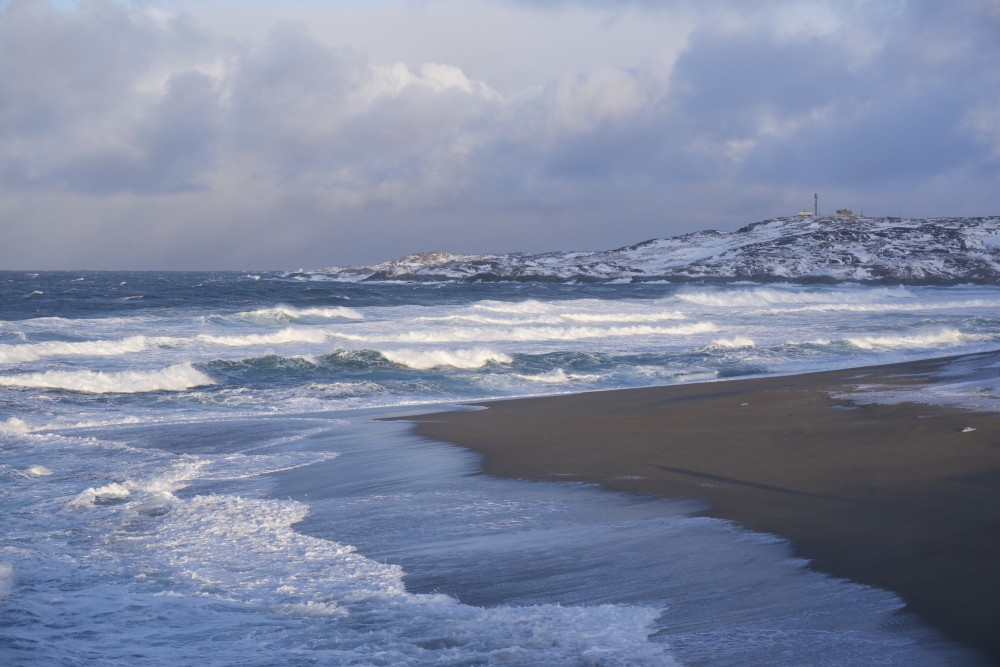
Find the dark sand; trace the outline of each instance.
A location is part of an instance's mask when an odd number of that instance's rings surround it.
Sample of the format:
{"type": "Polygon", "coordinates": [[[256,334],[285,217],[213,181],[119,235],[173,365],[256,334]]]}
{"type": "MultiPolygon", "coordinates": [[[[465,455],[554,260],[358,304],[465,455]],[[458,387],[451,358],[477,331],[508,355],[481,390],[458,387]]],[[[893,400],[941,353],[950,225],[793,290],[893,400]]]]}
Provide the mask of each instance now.
{"type": "MultiPolygon", "coordinates": [[[[858,405],[829,395],[852,390],[858,383],[917,384],[934,381],[926,375],[950,359],[813,374],[489,402],[487,410],[441,413],[415,418],[420,434],[483,452],[486,473],[513,478],[588,481],[618,490],[710,500],[712,508],[705,513],[790,539],[798,555],[808,558],[815,569],[896,592],[914,612],[956,640],[981,650],[990,662],[1000,665],[1000,416],[922,404],[858,405]]],[[[984,354],[981,367],[996,363],[1000,357],[984,354]]]]}

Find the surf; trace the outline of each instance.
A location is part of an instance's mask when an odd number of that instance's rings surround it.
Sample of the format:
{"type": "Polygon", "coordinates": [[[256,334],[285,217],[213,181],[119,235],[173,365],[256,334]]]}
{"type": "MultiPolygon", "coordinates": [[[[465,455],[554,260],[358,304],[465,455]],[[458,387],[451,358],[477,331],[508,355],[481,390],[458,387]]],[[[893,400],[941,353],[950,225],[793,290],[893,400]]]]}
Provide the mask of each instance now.
{"type": "Polygon", "coordinates": [[[51,389],[90,394],[127,394],[165,391],[174,392],[215,384],[214,380],[188,363],[180,363],[165,368],[146,371],[106,371],[84,370],[67,371],[51,370],[35,373],[0,374],[0,386],[16,388],[51,389]]]}

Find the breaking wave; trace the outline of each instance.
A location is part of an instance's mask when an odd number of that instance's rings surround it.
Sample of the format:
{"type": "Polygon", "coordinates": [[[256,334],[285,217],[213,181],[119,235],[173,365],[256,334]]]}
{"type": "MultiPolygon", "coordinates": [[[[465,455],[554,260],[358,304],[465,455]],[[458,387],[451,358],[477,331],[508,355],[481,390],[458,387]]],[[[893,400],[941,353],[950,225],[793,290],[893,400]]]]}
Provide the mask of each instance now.
{"type": "Polygon", "coordinates": [[[251,334],[239,336],[217,336],[206,334],[199,335],[198,340],[215,345],[235,347],[247,347],[259,345],[287,344],[296,343],[321,343],[327,341],[327,335],[324,331],[318,330],[288,327],[278,332],[267,334],[251,334]]]}
{"type": "Polygon", "coordinates": [[[768,309],[762,312],[769,314],[808,312],[820,312],[877,313],[934,311],[947,310],[976,309],[994,309],[1000,306],[1000,301],[980,299],[961,300],[936,302],[916,301],[903,301],[894,303],[880,302],[865,303],[837,302],[803,305],[768,309]]]}
{"type": "Polygon", "coordinates": [[[308,391],[317,393],[326,399],[364,397],[388,394],[389,390],[377,383],[369,381],[356,381],[354,382],[312,383],[305,387],[308,391]]]}
{"type": "Polygon", "coordinates": [[[604,327],[568,327],[534,326],[507,328],[490,328],[480,327],[437,329],[407,332],[393,335],[352,334],[333,331],[330,336],[356,342],[383,343],[432,343],[498,341],[515,341],[576,340],[592,338],[664,335],[689,335],[716,331],[717,327],[708,321],[668,327],[643,325],[604,327]]]}
{"type": "Polygon", "coordinates": [[[379,351],[382,356],[393,363],[420,370],[442,367],[446,367],[470,370],[481,368],[489,364],[508,364],[513,362],[513,358],[509,355],[484,348],[476,348],[465,350],[414,350],[404,349],[379,351]]]}
{"type": "Polygon", "coordinates": [[[546,325],[570,323],[592,324],[637,323],[651,323],[686,319],[686,315],[676,311],[660,311],[644,313],[613,312],[572,312],[541,314],[526,314],[514,313],[506,315],[457,314],[434,317],[418,317],[413,320],[420,322],[465,322],[488,325],[546,325]]]}
{"type": "Polygon", "coordinates": [[[355,320],[365,319],[361,313],[353,309],[345,307],[299,308],[286,305],[279,305],[275,307],[237,313],[234,318],[254,323],[269,324],[286,324],[298,322],[305,320],[336,320],[340,319],[355,320]]]}
{"type": "MultiPolygon", "coordinates": [[[[648,640],[660,610],[653,607],[606,605],[581,607],[547,604],[525,607],[474,607],[442,594],[415,594],[405,591],[402,567],[368,558],[351,545],[313,537],[292,528],[308,516],[307,506],[301,502],[200,494],[190,499],[173,498],[159,521],[133,529],[131,537],[153,569],[169,573],[183,596],[205,596],[251,608],[264,605],[290,618],[319,616],[337,619],[325,634],[331,648],[320,652],[338,664],[371,664],[374,647],[394,664],[676,665],[666,647],[648,640]]],[[[286,623],[274,622],[275,641],[286,641],[286,623]]],[[[243,620],[236,614],[225,619],[237,624],[243,620]]]]}
{"type": "Polygon", "coordinates": [[[51,371],[0,376],[0,386],[64,390],[83,393],[103,394],[118,393],[129,394],[162,391],[181,391],[195,387],[215,384],[214,380],[188,363],[180,363],[159,370],[147,371],[130,371],[108,372],[86,370],[74,371],[51,371]]]}
{"type": "Polygon", "coordinates": [[[115,356],[141,352],[158,343],[158,339],[140,335],[116,340],[102,340],[71,342],[54,341],[26,344],[0,345],[0,362],[5,364],[29,362],[47,357],[71,355],[78,356],[115,356]]]}
{"type": "Polygon", "coordinates": [[[602,376],[595,374],[585,374],[567,373],[563,368],[557,368],[550,372],[532,375],[520,374],[514,374],[515,377],[524,380],[544,384],[565,384],[575,382],[589,381],[598,379],[602,376]]]}
{"type": "Polygon", "coordinates": [[[868,350],[879,348],[916,348],[941,345],[957,345],[966,341],[968,336],[955,329],[946,328],[940,330],[909,334],[897,335],[871,336],[850,337],[845,339],[848,343],[858,348],[868,350]]]}
{"type": "Polygon", "coordinates": [[[735,349],[755,347],[755,341],[745,336],[737,336],[730,338],[722,338],[714,340],[709,346],[709,348],[726,349],[735,349]]]}
{"type": "Polygon", "coordinates": [[[504,313],[542,313],[552,311],[552,305],[535,299],[529,299],[524,301],[512,302],[486,300],[475,303],[471,307],[475,309],[504,313]]]}
{"type": "Polygon", "coordinates": [[[596,313],[563,313],[558,316],[566,320],[584,323],[611,323],[615,322],[628,323],[656,322],[686,319],[686,314],[674,311],[661,311],[646,313],[624,313],[618,312],[596,313]]]}
{"type": "Polygon", "coordinates": [[[822,307],[837,307],[845,305],[856,305],[859,297],[868,302],[908,296],[908,292],[898,289],[866,289],[862,294],[837,290],[820,292],[812,290],[787,290],[763,288],[720,290],[682,290],[677,292],[676,298],[681,301],[703,306],[723,308],[761,308],[779,305],[809,305],[816,304],[822,307]]]}
{"type": "Polygon", "coordinates": [[[0,423],[0,434],[5,434],[24,435],[29,433],[33,430],[31,426],[23,420],[12,416],[5,421],[0,423]]]}

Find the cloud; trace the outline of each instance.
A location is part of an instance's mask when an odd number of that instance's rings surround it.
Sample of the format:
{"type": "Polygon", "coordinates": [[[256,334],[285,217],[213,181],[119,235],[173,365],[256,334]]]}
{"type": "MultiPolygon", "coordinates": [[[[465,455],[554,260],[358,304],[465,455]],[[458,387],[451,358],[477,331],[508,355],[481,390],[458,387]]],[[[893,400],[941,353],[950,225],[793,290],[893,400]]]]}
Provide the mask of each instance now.
{"type": "Polygon", "coordinates": [[[100,195],[116,192],[169,191],[190,186],[190,178],[209,165],[205,159],[211,140],[215,100],[211,80],[192,69],[184,70],[183,53],[200,49],[200,36],[190,33],[181,21],[164,22],[159,13],[97,2],[82,10],[66,13],[40,2],[14,2],[7,9],[0,20],[0,119],[4,141],[0,145],[0,183],[8,189],[81,191],[100,195]],[[176,69],[159,91],[148,89],[148,78],[164,66],[176,69]]]}
{"type": "MultiPolygon", "coordinates": [[[[416,250],[497,251],[613,246],[705,227],[731,227],[803,207],[814,190],[895,213],[904,203],[928,215],[997,212],[994,178],[1000,166],[997,102],[1000,16],[991,2],[854,2],[668,3],[555,2],[383,3],[365,7],[290,4],[286,14],[310,21],[274,20],[270,5],[266,30],[236,33],[217,18],[239,9],[218,2],[175,9],[163,4],[99,1],[58,7],[39,0],[16,0],[0,13],[0,215],[8,242],[0,245],[0,263],[9,267],[165,268],[288,267],[374,261],[416,250]],[[373,29],[396,13],[414,20],[410,34],[373,29]],[[356,28],[356,38],[332,39],[341,24],[356,28]]],[[[248,4],[249,17],[265,6],[248,4]]]]}

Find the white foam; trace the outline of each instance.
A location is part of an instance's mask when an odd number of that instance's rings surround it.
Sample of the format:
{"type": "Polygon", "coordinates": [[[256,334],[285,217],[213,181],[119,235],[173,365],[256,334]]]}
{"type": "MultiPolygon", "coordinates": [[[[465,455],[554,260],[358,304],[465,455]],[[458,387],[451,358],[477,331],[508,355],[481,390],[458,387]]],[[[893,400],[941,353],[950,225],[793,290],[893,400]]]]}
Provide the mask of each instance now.
{"type": "Polygon", "coordinates": [[[686,319],[685,314],[675,311],[659,311],[661,312],[638,313],[611,312],[601,313],[590,313],[578,312],[562,313],[558,316],[563,319],[575,322],[592,323],[632,323],[655,322],[686,319]]]}
{"type": "Polygon", "coordinates": [[[324,602],[319,602],[311,600],[304,603],[296,603],[283,605],[280,610],[291,616],[320,617],[336,617],[345,618],[349,615],[346,609],[339,605],[334,603],[324,602]]]}
{"type": "Polygon", "coordinates": [[[68,504],[72,507],[79,507],[96,504],[103,501],[114,500],[119,500],[127,498],[131,495],[130,489],[124,484],[115,482],[99,487],[91,487],[82,492],[68,504]]]}
{"type": "Polygon", "coordinates": [[[708,382],[716,380],[720,377],[719,376],[717,371],[703,371],[699,372],[695,372],[681,373],[673,376],[672,380],[678,384],[704,382],[708,382]]]}
{"type": "Polygon", "coordinates": [[[295,322],[305,319],[313,319],[334,320],[338,319],[357,320],[365,319],[363,315],[356,310],[346,307],[298,308],[287,305],[279,305],[274,307],[239,313],[234,316],[242,320],[267,324],[272,323],[279,324],[295,322]]]}
{"type": "Polygon", "coordinates": [[[43,477],[52,476],[52,471],[48,468],[42,465],[33,465],[28,467],[25,472],[29,475],[35,477],[43,477]]]}
{"type": "Polygon", "coordinates": [[[907,334],[851,337],[844,339],[850,344],[861,349],[869,350],[878,348],[889,349],[927,347],[941,345],[957,345],[965,342],[967,337],[956,329],[948,328],[923,331],[907,334]]]}
{"type": "Polygon", "coordinates": [[[414,322],[466,322],[477,324],[510,326],[515,325],[523,326],[549,324],[580,323],[589,324],[644,323],[683,320],[687,317],[682,313],[675,311],[661,311],[641,313],[632,313],[616,311],[608,312],[575,312],[527,314],[513,313],[496,316],[476,314],[455,314],[433,317],[429,316],[415,317],[414,322]]]}
{"type": "Polygon", "coordinates": [[[477,313],[452,315],[443,318],[490,324],[557,324],[566,322],[587,324],[644,323],[686,319],[684,312],[663,308],[664,300],[633,302],[611,302],[599,299],[579,299],[566,301],[546,302],[530,299],[518,302],[481,301],[472,305],[471,310],[498,314],[502,317],[483,315],[477,313]],[[510,316],[521,316],[513,321],[510,316]]]}
{"type": "Polygon", "coordinates": [[[719,308],[762,308],[777,305],[809,305],[813,304],[837,306],[852,304],[857,305],[859,301],[880,301],[889,298],[899,299],[910,294],[904,290],[868,288],[862,290],[830,289],[824,290],[783,289],[768,287],[759,287],[746,289],[704,290],[689,289],[680,291],[675,295],[678,300],[698,305],[719,308]]]}
{"type": "Polygon", "coordinates": [[[117,340],[102,340],[71,342],[54,341],[28,344],[8,345],[0,345],[0,363],[20,363],[33,361],[52,356],[116,356],[140,352],[155,344],[156,340],[140,335],[117,340]]]}
{"type": "Polygon", "coordinates": [[[669,327],[644,325],[601,327],[566,327],[538,326],[486,328],[482,327],[454,328],[438,328],[426,330],[419,330],[387,335],[371,334],[354,334],[339,332],[331,334],[336,337],[356,342],[373,343],[437,343],[493,341],[516,341],[521,342],[555,340],[567,341],[587,339],[650,336],[684,336],[717,331],[717,326],[709,322],[700,322],[669,327]]]}
{"type": "Polygon", "coordinates": [[[5,433],[16,435],[24,435],[29,433],[34,429],[26,422],[20,418],[12,417],[0,423],[0,434],[5,433]]]}
{"type": "Polygon", "coordinates": [[[932,301],[902,300],[897,299],[893,302],[878,301],[869,303],[859,303],[855,301],[837,302],[805,305],[783,308],[775,308],[759,311],[764,314],[794,313],[801,312],[854,312],[861,313],[938,311],[947,310],[992,309],[1000,308],[1000,301],[983,299],[952,300],[936,302],[932,301]]]}
{"type": "Polygon", "coordinates": [[[509,355],[486,348],[475,348],[473,349],[445,350],[441,349],[421,350],[404,349],[388,350],[379,350],[380,354],[391,362],[406,366],[410,368],[422,370],[440,367],[449,367],[463,369],[477,369],[491,363],[510,364],[513,360],[509,355]]]}
{"type": "MultiPolygon", "coordinates": [[[[374,648],[392,664],[575,665],[676,665],[664,645],[647,640],[660,610],[650,607],[615,605],[584,606],[472,607],[445,595],[407,593],[401,568],[361,556],[354,547],[296,532],[292,526],[307,517],[307,506],[298,502],[200,494],[188,500],[176,500],[169,512],[129,532],[130,543],[144,549],[138,556],[150,572],[169,581],[174,598],[210,596],[214,600],[237,602],[242,608],[259,607],[289,617],[333,617],[337,622],[324,630],[332,648],[317,652],[337,664],[371,664],[374,648]]],[[[284,625],[277,618],[272,626],[279,642],[284,625]]]]}
{"type": "Polygon", "coordinates": [[[148,479],[125,479],[120,482],[113,482],[97,487],[90,487],[81,492],[68,504],[72,507],[83,507],[110,501],[119,501],[132,498],[140,505],[163,509],[173,504],[176,500],[174,493],[188,486],[192,480],[203,476],[203,471],[214,463],[211,459],[186,455],[170,459],[170,465],[148,479]]]}
{"type": "Polygon", "coordinates": [[[385,394],[388,390],[377,383],[369,381],[359,381],[355,382],[313,383],[305,386],[305,389],[310,392],[318,392],[323,394],[324,398],[337,397],[344,397],[365,396],[375,394],[385,394]]]}
{"type": "Polygon", "coordinates": [[[958,378],[947,381],[938,381],[912,388],[895,388],[882,385],[857,385],[852,392],[847,392],[834,396],[862,404],[877,403],[881,404],[916,403],[956,407],[983,412],[1000,412],[1000,378],[958,378]]]}
{"type": "Polygon", "coordinates": [[[130,371],[108,372],[86,370],[74,371],[50,371],[12,375],[0,375],[0,386],[66,390],[84,393],[104,394],[109,393],[140,393],[160,391],[181,391],[195,387],[211,385],[215,383],[208,375],[196,369],[189,363],[180,363],[161,369],[149,371],[130,371]]]}
{"type": "Polygon", "coordinates": [[[31,427],[31,432],[48,431],[58,431],[74,429],[88,429],[143,423],[143,420],[135,416],[129,416],[116,419],[75,421],[63,423],[53,422],[31,427]]]}
{"type": "MultiPolygon", "coordinates": [[[[189,475],[178,479],[168,478],[162,483],[166,485],[162,488],[147,484],[146,489],[174,491],[197,471],[199,478],[204,480],[223,481],[243,480],[270,474],[298,469],[337,458],[337,452],[293,452],[272,454],[251,454],[245,453],[229,455],[209,461],[200,461],[196,469],[189,475]]],[[[327,431],[325,427],[273,440],[257,447],[265,448],[284,443],[294,442],[327,431]]]]}
{"type": "Polygon", "coordinates": [[[817,338],[812,340],[806,341],[788,341],[787,344],[792,346],[803,345],[829,346],[833,344],[833,340],[826,338],[817,338]]]}
{"type": "Polygon", "coordinates": [[[472,314],[454,314],[442,316],[424,316],[412,318],[416,322],[468,322],[476,324],[498,325],[527,324],[537,323],[541,321],[547,321],[554,322],[557,318],[522,318],[516,319],[509,316],[499,317],[493,317],[484,315],[472,314]]]}
{"type": "Polygon", "coordinates": [[[714,340],[709,347],[713,348],[730,349],[750,348],[756,346],[755,342],[753,339],[743,336],[736,336],[731,338],[722,338],[714,340]]]}
{"type": "Polygon", "coordinates": [[[198,336],[198,340],[210,344],[235,347],[247,347],[251,346],[300,343],[321,343],[327,341],[327,334],[320,330],[288,327],[278,332],[267,334],[250,334],[239,336],[216,336],[208,334],[202,334],[198,336]]]}
{"type": "Polygon", "coordinates": [[[547,384],[564,384],[574,382],[594,380],[599,379],[600,375],[590,374],[570,374],[560,367],[550,372],[541,374],[530,375],[520,374],[514,374],[515,377],[532,382],[547,384]]]}
{"type": "Polygon", "coordinates": [[[542,313],[552,311],[552,305],[533,299],[523,301],[517,302],[507,302],[488,300],[481,301],[470,306],[474,309],[486,310],[491,312],[512,313],[542,313]]]}

